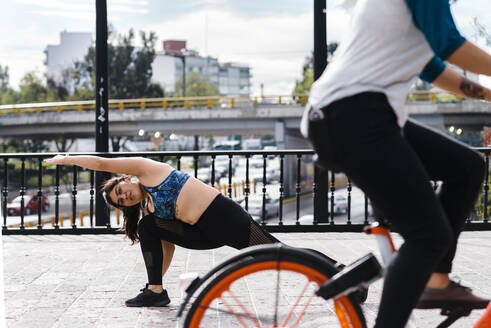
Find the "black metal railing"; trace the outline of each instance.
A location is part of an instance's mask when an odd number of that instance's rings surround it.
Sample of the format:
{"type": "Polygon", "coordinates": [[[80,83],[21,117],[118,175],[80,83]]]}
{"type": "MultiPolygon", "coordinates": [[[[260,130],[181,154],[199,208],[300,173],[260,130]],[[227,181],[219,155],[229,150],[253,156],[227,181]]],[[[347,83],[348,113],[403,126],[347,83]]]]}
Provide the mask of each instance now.
{"type": "MultiPolygon", "coordinates": [[[[237,201],[267,229],[273,232],[359,231],[375,217],[369,199],[343,175],[330,172],[327,176],[329,181],[317,181],[314,175],[313,150],[293,150],[259,151],[205,151],[183,152],[82,153],[73,155],[96,155],[108,157],[141,156],[168,163],[180,170],[185,171],[216,188],[225,195],[237,201]],[[314,196],[320,190],[327,190],[326,198],[328,211],[323,217],[314,217],[314,196]],[[318,188],[324,183],[328,184],[326,188],[318,188]]],[[[4,164],[0,166],[0,173],[3,178],[1,200],[2,234],[58,234],[65,233],[82,234],[115,233],[121,226],[120,213],[114,209],[105,225],[100,227],[94,226],[95,191],[94,172],[74,166],[51,166],[43,163],[44,158],[54,157],[55,153],[3,153],[0,157],[4,164]]],[[[466,230],[491,230],[489,199],[489,157],[491,148],[475,148],[485,156],[487,172],[481,194],[471,215],[466,222],[466,230]]],[[[434,188],[439,187],[435,181],[434,188]]]]}

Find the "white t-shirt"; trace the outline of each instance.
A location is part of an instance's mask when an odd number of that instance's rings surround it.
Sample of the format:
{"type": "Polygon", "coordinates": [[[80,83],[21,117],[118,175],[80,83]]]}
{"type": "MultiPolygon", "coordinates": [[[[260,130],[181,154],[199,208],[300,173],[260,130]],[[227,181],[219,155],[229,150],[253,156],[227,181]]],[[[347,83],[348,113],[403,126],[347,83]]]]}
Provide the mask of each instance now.
{"type": "Polygon", "coordinates": [[[333,59],[319,79],[314,82],[311,88],[308,102],[302,118],[301,133],[307,137],[308,119],[308,112],[310,108],[320,109],[337,100],[367,91],[385,93],[397,116],[399,126],[404,126],[408,115],[404,105],[408,91],[422,71],[422,78],[431,82],[442,72],[445,66],[441,58],[445,59],[457,49],[465,40],[456,29],[450,11],[448,0],[358,0],[352,9],[349,29],[334,55],[333,59]]]}

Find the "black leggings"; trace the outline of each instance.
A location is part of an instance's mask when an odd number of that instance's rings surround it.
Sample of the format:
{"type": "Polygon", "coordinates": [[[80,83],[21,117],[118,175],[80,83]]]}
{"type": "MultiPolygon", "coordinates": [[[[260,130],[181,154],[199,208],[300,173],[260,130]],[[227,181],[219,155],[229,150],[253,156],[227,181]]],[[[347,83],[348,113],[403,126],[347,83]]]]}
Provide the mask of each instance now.
{"type": "Polygon", "coordinates": [[[149,285],[162,285],[162,270],[163,256],[161,242],[163,240],[190,249],[211,249],[223,246],[228,246],[239,249],[254,245],[274,243],[279,242],[276,238],[261,228],[242,207],[232,200],[220,194],[213,200],[194,226],[178,220],[167,220],[161,219],[151,214],[144,217],[138,223],[138,233],[142,252],[147,270],[149,285]]]}
{"type": "Polygon", "coordinates": [[[335,102],[322,109],[321,115],[310,115],[315,119],[309,122],[309,136],[323,166],[333,170],[345,172],[353,182],[365,192],[376,208],[392,224],[392,228],[403,236],[404,242],[388,269],[385,279],[381,302],[375,327],[385,327],[394,328],[403,327],[422,292],[432,272],[450,273],[458,239],[466,218],[475,202],[484,177],[485,165],[481,155],[459,142],[410,120],[402,130],[397,124],[396,117],[384,94],[378,93],[362,93],[335,102]],[[443,181],[441,192],[436,196],[429,180],[443,181]]]}

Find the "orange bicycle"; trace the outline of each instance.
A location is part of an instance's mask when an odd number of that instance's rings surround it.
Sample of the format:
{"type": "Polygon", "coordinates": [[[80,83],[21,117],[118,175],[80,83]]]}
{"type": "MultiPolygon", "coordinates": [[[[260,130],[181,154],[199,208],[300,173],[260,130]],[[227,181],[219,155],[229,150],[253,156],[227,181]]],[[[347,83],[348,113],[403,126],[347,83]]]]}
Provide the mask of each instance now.
{"type": "MultiPolygon", "coordinates": [[[[360,303],[360,290],[379,278],[383,276],[383,268],[374,255],[370,253],[345,267],[331,261],[321,253],[311,250],[295,248],[280,244],[251,247],[219,265],[203,277],[187,278],[186,296],[177,314],[181,317],[185,309],[189,308],[183,321],[184,327],[268,327],[272,328],[285,327],[323,327],[366,328],[367,324],[360,303]],[[190,303],[190,299],[197,293],[197,297],[190,303]]],[[[396,250],[392,241],[388,228],[378,222],[364,228],[366,234],[372,234],[376,237],[384,264],[391,260],[396,250]]],[[[442,308],[441,314],[447,317],[437,328],[448,327],[460,318],[469,315],[473,309],[465,306],[449,307],[442,308]]],[[[486,312],[472,328],[491,328],[491,302],[486,312]]],[[[406,327],[414,327],[410,321],[406,327]]]]}

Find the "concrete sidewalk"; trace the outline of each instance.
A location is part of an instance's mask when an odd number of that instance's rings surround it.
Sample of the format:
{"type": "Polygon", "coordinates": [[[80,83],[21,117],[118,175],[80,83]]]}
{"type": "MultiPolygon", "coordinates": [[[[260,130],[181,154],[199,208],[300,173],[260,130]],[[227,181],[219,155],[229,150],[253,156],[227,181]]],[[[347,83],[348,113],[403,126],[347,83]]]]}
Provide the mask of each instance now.
{"type": "MultiPolygon", "coordinates": [[[[178,274],[190,271],[204,273],[222,260],[236,253],[234,249],[228,248],[206,251],[192,251],[177,247],[172,265],[164,281],[164,286],[169,292],[171,303],[167,308],[126,308],[123,301],[136,295],[146,282],[146,275],[139,245],[132,246],[120,235],[87,235],[77,236],[66,235],[62,236],[3,236],[3,255],[6,323],[8,327],[178,327],[176,316],[181,294],[177,287],[178,274]]],[[[478,294],[491,296],[491,232],[464,232],[461,237],[454,269],[453,277],[472,287],[478,294]]],[[[360,233],[282,233],[274,235],[289,245],[316,249],[347,264],[371,250],[377,254],[375,240],[360,233]]],[[[370,328],[373,324],[382,285],[380,281],[370,287],[369,298],[363,307],[370,328]]],[[[417,327],[435,327],[443,319],[436,310],[426,311],[415,311],[417,327]]],[[[453,327],[469,328],[484,311],[474,311],[471,316],[460,320],[453,327]]],[[[402,241],[396,237],[397,244],[402,241]]]]}

